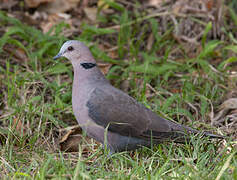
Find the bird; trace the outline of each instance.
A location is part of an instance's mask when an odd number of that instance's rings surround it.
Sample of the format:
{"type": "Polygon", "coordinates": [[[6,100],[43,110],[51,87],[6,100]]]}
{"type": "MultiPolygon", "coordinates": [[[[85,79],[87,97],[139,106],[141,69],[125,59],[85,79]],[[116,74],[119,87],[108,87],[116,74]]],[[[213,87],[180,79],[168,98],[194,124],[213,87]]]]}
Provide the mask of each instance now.
{"type": "MultiPolygon", "coordinates": [[[[111,85],[99,68],[90,50],[83,42],[76,40],[67,40],[62,46],[58,54],[53,59],[64,57],[71,61],[73,67],[74,73],[72,93],[72,106],[73,112],[79,125],[88,136],[103,144],[103,146],[108,148],[109,152],[112,154],[116,152],[129,151],[137,149],[144,146],[151,147],[152,145],[167,142],[184,143],[190,141],[191,134],[199,134],[199,131],[189,127],[180,124],[174,121],[164,119],[138,101],[121,90],[111,85]]],[[[203,132],[203,135],[212,138],[222,138],[224,136],[212,134],[208,132],[203,132]]]]}

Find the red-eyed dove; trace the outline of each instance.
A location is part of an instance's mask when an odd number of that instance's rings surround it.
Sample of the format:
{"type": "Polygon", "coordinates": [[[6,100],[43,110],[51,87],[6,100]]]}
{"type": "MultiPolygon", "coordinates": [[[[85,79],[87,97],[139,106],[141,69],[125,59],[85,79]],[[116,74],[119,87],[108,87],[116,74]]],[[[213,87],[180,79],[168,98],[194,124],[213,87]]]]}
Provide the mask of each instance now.
{"type": "MultiPolygon", "coordinates": [[[[163,119],[153,112],[122,91],[112,86],[99,69],[96,64],[96,62],[88,47],[81,42],[76,40],[71,40],[64,43],[59,52],[54,58],[65,57],[71,61],[74,69],[74,77],[72,95],[72,105],[74,114],[79,124],[82,128],[89,136],[102,143],[106,143],[111,153],[127,150],[133,150],[142,146],[149,146],[167,141],[171,141],[183,143],[190,140],[190,134],[198,134],[198,131],[171,121],[163,119]]],[[[205,132],[204,135],[214,138],[221,138],[223,137],[205,132]]]]}

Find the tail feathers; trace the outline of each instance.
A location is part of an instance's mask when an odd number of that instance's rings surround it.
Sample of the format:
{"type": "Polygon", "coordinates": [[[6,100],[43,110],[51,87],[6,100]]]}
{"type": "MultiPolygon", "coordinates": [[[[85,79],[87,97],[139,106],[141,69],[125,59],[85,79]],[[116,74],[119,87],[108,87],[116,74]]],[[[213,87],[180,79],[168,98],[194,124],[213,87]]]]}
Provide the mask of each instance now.
{"type": "Polygon", "coordinates": [[[183,132],[179,132],[179,133],[177,132],[172,134],[171,138],[174,142],[179,143],[181,143],[190,142],[192,139],[191,135],[194,135],[194,139],[197,138],[208,137],[206,138],[213,139],[226,139],[226,137],[225,136],[217,135],[207,132],[201,132],[194,130],[196,131],[189,131],[185,133],[183,132]]]}
{"type": "Polygon", "coordinates": [[[186,126],[182,126],[181,124],[180,129],[181,130],[186,134],[192,134],[196,135],[200,134],[201,136],[203,133],[203,136],[211,138],[224,139],[227,137],[220,135],[216,135],[206,131],[202,132],[191,128],[186,126]]]}
{"type": "Polygon", "coordinates": [[[204,136],[212,138],[220,139],[224,139],[228,137],[220,135],[217,135],[207,132],[202,133],[204,134],[204,136]]]}
{"type": "Polygon", "coordinates": [[[212,134],[212,133],[204,131],[204,132],[199,131],[186,126],[185,126],[178,124],[176,125],[174,130],[177,130],[175,134],[173,131],[173,135],[175,135],[174,141],[178,143],[183,143],[191,140],[191,139],[190,135],[194,135],[198,137],[205,137],[219,139],[225,139],[226,137],[224,136],[212,134]]]}
{"type": "Polygon", "coordinates": [[[214,138],[219,139],[223,139],[227,137],[225,137],[220,135],[216,135],[208,132],[201,132],[197,130],[193,129],[189,127],[178,124],[172,124],[171,129],[171,130],[167,132],[163,132],[152,130],[148,130],[144,132],[143,133],[141,136],[143,139],[151,139],[151,138],[155,141],[160,142],[169,141],[173,141],[177,143],[183,143],[191,141],[192,137],[191,135],[193,135],[197,137],[197,138],[204,137],[214,138]]]}

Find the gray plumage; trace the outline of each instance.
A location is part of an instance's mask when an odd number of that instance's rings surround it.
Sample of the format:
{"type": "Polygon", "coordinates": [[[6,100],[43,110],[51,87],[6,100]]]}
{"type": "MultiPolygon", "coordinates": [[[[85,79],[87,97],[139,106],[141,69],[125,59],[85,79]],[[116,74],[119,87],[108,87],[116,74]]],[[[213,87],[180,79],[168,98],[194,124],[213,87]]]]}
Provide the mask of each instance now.
{"type": "MultiPolygon", "coordinates": [[[[189,134],[198,134],[198,131],[171,121],[165,120],[150,110],[122,91],[112,86],[104,76],[97,66],[95,61],[88,47],[85,46],[81,41],[72,40],[64,43],[55,59],[63,56],[70,60],[74,69],[74,76],[72,98],[73,111],[79,124],[86,133],[91,137],[102,143],[106,142],[111,152],[128,150],[132,150],[142,146],[151,146],[152,143],[157,144],[165,141],[184,142],[189,140],[189,134]],[[106,134],[106,139],[104,138],[106,134]]],[[[222,136],[206,133],[203,134],[207,136],[217,138],[222,138],[222,136]]]]}

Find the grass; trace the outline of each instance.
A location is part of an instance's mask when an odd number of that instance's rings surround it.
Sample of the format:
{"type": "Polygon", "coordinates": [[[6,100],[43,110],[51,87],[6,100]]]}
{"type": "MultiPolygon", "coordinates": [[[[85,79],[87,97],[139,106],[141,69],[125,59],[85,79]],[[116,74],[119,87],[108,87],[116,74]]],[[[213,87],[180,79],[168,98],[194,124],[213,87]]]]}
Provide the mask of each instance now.
{"type": "MultiPolygon", "coordinates": [[[[192,140],[190,144],[179,145],[175,144],[162,144],[149,149],[144,147],[133,152],[125,152],[113,154],[109,159],[101,146],[97,147],[93,140],[91,144],[81,143],[88,148],[87,152],[80,146],[78,153],[66,153],[59,150],[58,143],[60,136],[60,129],[76,123],[71,106],[71,89],[73,76],[71,64],[66,60],[55,61],[51,59],[58,51],[63,42],[67,39],[62,33],[63,29],[70,28],[65,24],[59,24],[46,34],[15,19],[7,16],[4,12],[0,12],[0,25],[9,28],[0,38],[0,82],[1,118],[0,137],[1,141],[0,158],[0,173],[2,179],[96,179],[100,178],[113,179],[237,179],[237,158],[236,142],[230,139],[226,142],[210,141],[204,139],[192,140]],[[24,58],[19,58],[19,52],[24,58]]],[[[97,28],[84,24],[82,33],[79,38],[91,47],[92,52],[96,59],[113,64],[107,75],[107,77],[115,87],[122,88],[121,84],[127,81],[127,92],[148,107],[162,116],[201,130],[205,129],[220,133],[224,131],[211,126],[209,115],[213,108],[217,109],[230,90],[236,87],[237,78],[229,78],[228,72],[235,68],[231,66],[237,59],[231,52],[236,52],[236,40],[226,28],[226,33],[229,38],[225,41],[215,40],[208,40],[207,35],[211,28],[211,23],[207,24],[202,39],[202,48],[191,57],[182,44],[178,44],[172,36],[173,27],[171,26],[164,34],[158,34],[160,26],[153,17],[142,18],[128,11],[120,5],[111,2],[110,6],[120,12],[108,18],[102,16],[98,19],[105,25],[112,21],[121,27],[118,31],[111,28],[97,28]],[[117,60],[110,58],[107,53],[100,50],[97,45],[101,43],[103,38],[117,48],[117,60]],[[150,48],[145,48],[149,33],[154,36],[154,45],[150,48]],[[133,21],[134,16],[142,20],[137,22],[133,21]],[[212,61],[222,59],[217,64],[212,61]]],[[[237,16],[231,11],[233,19],[237,16]]]]}

